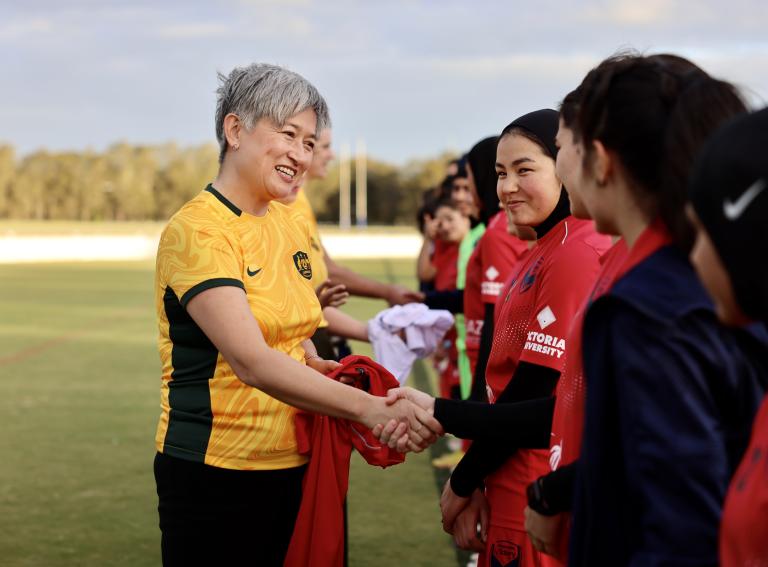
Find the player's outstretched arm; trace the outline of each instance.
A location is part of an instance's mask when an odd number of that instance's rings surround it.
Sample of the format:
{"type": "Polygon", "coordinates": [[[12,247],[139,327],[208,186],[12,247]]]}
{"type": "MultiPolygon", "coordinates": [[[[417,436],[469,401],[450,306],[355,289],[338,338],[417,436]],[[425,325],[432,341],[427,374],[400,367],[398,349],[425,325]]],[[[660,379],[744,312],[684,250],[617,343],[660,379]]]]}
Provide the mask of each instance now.
{"type": "Polygon", "coordinates": [[[301,409],[356,421],[370,428],[393,419],[419,430],[423,427],[415,415],[415,407],[406,400],[394,406],[388,405],[384,399],[328,379],[313,369],[270,347],[266,344],[257,321],[251,312],[243,291],[236,287],[216,287],[202,292],[188,302],[187,311],[231,366],[240,380],[265,392],[275,398],[301,409]]]}

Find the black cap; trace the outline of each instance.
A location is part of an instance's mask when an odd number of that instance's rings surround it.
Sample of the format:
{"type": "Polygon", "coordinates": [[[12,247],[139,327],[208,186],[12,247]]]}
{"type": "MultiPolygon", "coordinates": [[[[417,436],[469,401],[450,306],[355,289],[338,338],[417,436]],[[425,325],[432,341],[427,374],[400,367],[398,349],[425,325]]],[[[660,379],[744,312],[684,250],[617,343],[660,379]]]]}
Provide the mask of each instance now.
{"type": "Polygon", "coordinates": [[[692,205],[710,237],[730,277],[739,306],[746,315],[755,320],[768,320],[768,108],[740,117],[728,123],[716,132],[703,148],[697,159],[691,179],[690,194],[692,205]]]}

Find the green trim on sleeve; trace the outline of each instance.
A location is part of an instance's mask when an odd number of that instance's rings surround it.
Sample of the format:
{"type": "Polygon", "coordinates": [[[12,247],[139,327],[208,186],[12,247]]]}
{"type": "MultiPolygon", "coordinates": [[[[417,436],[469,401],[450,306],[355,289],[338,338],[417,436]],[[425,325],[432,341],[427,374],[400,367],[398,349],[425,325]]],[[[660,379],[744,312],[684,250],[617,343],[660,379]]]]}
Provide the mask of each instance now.
{"type": "Polygon", "coordinates": [[[236,287],[245,290],[245,286],[242,281],[232,278],[211,278],[213,279],[206,280],[197,284],[184,293],[180,300],[180,304],[185,308],[189,301],[201,292],[215,287],[230,286],[236,287]]]}

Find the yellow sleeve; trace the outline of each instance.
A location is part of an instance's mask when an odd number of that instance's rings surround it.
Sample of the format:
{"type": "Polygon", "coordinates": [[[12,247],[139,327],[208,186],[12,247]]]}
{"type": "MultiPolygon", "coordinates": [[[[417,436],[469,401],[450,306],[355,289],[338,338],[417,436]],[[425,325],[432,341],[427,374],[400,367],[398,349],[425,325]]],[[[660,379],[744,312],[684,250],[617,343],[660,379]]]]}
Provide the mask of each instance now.
{"type": "Polygon", "coordinates": [[[177,217],[171,221],[163,234],[158,251],[157,265],[165,285],[173,290],[183,307],[194,297],[201,292],[214,287],[223,286],[235,286],[244,290],[241,253],[221,228],[210,226],[200,227],[177,217]]]}

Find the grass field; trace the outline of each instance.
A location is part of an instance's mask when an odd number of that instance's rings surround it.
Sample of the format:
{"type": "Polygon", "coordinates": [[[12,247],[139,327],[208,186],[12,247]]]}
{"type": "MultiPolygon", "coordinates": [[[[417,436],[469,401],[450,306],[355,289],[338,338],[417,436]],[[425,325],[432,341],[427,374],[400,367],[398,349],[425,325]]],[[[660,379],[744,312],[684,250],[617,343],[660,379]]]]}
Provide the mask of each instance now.
{"type": "MultiPolygon", "coordinates": [[[[115,264],[98,263],[19,265],[0,265],[0,457],[0,564],[7,567],[76,565],[137,566],[159,565],[159,533],[152,471],[153,441],[159,409],[159,366],[152,292],[153,265],[145,261],[115,264]]],[[[440,528],[436,481],[427,452],[409,456],[406,464],[383,470],[368,466],[358,457],[353,457],[349,497],[351,566],[455,566],[458,560],[450,541],[440,528]]],[[[348,266],[377,278],[412,284],[411,261],[347,262],[348,266]]],[[[380,301],[352,299],[346,310],[359,318],[368,318],[385,305],[380,301]]],[[[355,344],[355,351],[368,354],[367,345],[355,344]]]]}
{"type": "MultiPolygon", "coordinates": [[[[65,220],[60,221],[50,220],[16,220],[0,219],[0,237],[5,235],[26,236],[71,235],[105,235],[160,234],[167,221],[93,221],[85,222],[65,220]]],[[[329,224],[320,224],[321,234],[354,234],[362,232],[369,234],[415,234],[417,229],[413,226],[372,225],[360,228],[354,227],[347,229],[340,229],[337,225],[329,224]]]]}

